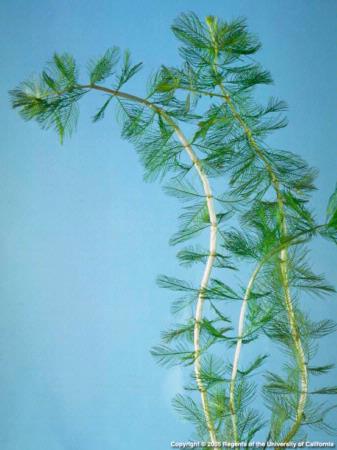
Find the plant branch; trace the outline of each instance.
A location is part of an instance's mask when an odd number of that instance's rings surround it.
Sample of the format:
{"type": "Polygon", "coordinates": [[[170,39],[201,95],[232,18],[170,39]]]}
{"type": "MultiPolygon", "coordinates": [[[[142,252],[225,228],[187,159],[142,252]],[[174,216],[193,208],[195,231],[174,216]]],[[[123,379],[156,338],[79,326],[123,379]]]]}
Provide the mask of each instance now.
{"type": "MultiPolygon", "coordinates": [[[[301,393],[298,401],[295,421],[283,441],[288,443],[297,432],[301,424],[307,397],[308,385],[308,376],[305,356],[298,328],[289,286],[288,269],[288,258],[287,247],[280,250],[280,269],[286,308],[292,337],[296,351],[296,355],[299,366],[300,372],[301,393]]],[[[282,195],[279,181],[269,161],[255,140],[252,131],[237,110],[229,94],[220,80],[218,85],[229,108],[234,118],[242,128],[251,147],[264,164],[267,171],[276,194],[279,213],[279,221],[281,238],[286,238],[287,234],[287,226],[283,195],[282,195]]],[[[213,44],[215,54],[213,68],[214,74],[218,79],[219,75],[216,62],[218,54],[218,48],[215,36],[217,21],[215,20],[207,23],[213,44]]],[[[238,439],[236,421],[236,416],[234,405],[231,405],[234,436],[236,440],[238,439]]]]}
{"type": "Polygon", "coordinates": [[[190,159],[193,163],[203,187],[206,200],[210,223],[209,254],[200,285],[195,314],[194,337],[194,352],[195,354],[194,367],[197,385],[201,396],[202,405],[209,434],[213,443],[217,441],[215,429],[211,415],[206,389],[203,384],[201,378],[201,355],[200,338],[201,324],[203,316],[203,309],[205,297],[204,293],[208,285],[216,254],[217,230],[217,222],[212,191],[208,178],[203,169],[200,161],[197,157],[191,145],[180,128],[176,123],[166,112],[156,105],[148,100],[131,94],[107,88],[94,84],[92,85],[80,85],[79,87],[85,89],[91,89],[107,93],[114,96],[122,98],[142,104],[159,114],[174,130],[179,140],[190,159]]]}
{"type": "MultiPolygon", "coordinates": [[[[292,337],[295,347],[301,375],[301,392],[297,407],[296,419],[286,436],[283,442],[289,442],[298,430],[302,421],[304,409],[307,397],[308,381],[306,362],[303,348],[297,324],[289,286],[288,267],[288,253],[286,247],[280,251],[280,269],[286,308],[292,337]]],[[[283,196],[282,195],[279,182],[268,160],[257,144],[253,136],[251,131],[245,122],[238,113],[230,97],[221,85],[227,103],[234,117],[242,127],[249,143],[264,164],[270,176],[271,182],[276,193],[277,201],[279,212],[279,220],[281,237],[286,239],[287,233],[287,227],[283,196]]]]}
{"type": "Polygon", "coordinates": [[[284,249],[288,248],[290,246],[299,244],[304,242],[300,238],[304,235],[312,233],[326,226],[325,224],[321,225],[318,225],[308,230],[298,233],[289,240],[281,245],[274,247],[267,255],[266,254],[256,266],[248,282],[247,286],[241,306],[240,311],[238,327],[238,338],[235,350],[232,370],[230,384],[230,395],[229,400],[233,426],[237,431],[237,423],[235,411],[235,385],[241,351],[244,334],[244,326],[246,310],[251,293],[258,275],[263,267],[271,258],[284,249]]]}

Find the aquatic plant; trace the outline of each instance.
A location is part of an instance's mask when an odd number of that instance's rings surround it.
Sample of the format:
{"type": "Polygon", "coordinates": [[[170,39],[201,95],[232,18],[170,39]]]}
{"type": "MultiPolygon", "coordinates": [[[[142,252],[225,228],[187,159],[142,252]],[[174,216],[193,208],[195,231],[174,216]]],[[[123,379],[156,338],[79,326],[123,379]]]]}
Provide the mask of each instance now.
{"type": "Polygon", "coordinates": [[[180,43],[181,67],[163,65],[151,79],[147,93],[141,97],[125,91],[125,86],[142,68],[142,63],[132,64],[129,51],[122,53],[115,47],[88,63],[88,80],[82,83],[74,57],[68,54],[56,54],[38,78],[24,82],[11,92],[12,104],[25,120],[36,120],[42,128],[55,128],[61,141],[75,130],[78,114],[78,103],[83,96],[94,92],[106,94],[105,101],[93,117],[94,122],[103,119],[108,108],[115,102],[124,137],[134,145],[144,167],[145,179],[164,181],[165,192],[185,202],[178,231],[170,240],[171,245],[181,245],[196,239],[198,244],[181,248],[176,256],[182,265],[202,264],[203,272],[199,285],[165,275],[158,277],[159,286],[181,294],[172,304],[172,313],[181,321],[162,334],[162,343],[152,349],[152,354],[163,365],[193,366],[187,395],[178,395],[173,402],[175,409],[195,425],[197,438],[207,441],[248,442],[262,435],[276,441],[286,443],[301,436],[309,428],[318,428],[333,434],[336,430],[325,420],[334,405],[316,402],[316,396],[337,394],[337,386],[311,389],[311,377],[328,373],[334,365],[315,365],[316,340],[334,331],[336,327],[332,319],[314,321],[308,312],[301,309],[301,297],[305,291],[320,296],[336,292],[333,287],[311,269],[307,244],[318,236],[337,244],[337,189],[328,202],[326,218],[318,222],[310,206],[316,171],[294,153],[274,148],[268,143],[268,135],[286,126],[286,103],[273,97],[263,106],[254,99],[254,88],[272,83],[271,74],[254,59],[261,45],[257,37],[248,31],[244,20],[224,21],[211,16],[202,21],[193,12],[177,18],[171,29],[180,43]],[[258,370],[274,356],[261,354],[249,361],[242,361],[242,348],[261,339],[276,341],[286,358],[276,372],[258,370]],[[246,284],[232,283],[231,271],[241,272],[251,271],[246,284]],[[238,325],[234,321],[235,315],[230,304],[239,305],[238,325]],[[263,400],[268,408],[259,410],[250,406],[252,402],[262,406],[263,400]],[[253,381],[256,372],[258,383],[253,381]]]}

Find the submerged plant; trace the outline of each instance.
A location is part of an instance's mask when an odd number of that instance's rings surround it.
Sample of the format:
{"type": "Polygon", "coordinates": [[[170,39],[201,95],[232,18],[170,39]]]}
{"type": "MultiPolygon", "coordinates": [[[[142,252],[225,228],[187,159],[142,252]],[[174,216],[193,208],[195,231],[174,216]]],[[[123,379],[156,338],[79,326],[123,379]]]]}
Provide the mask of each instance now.
{"type": "Polygon", "coordinates": [[[253,59],[260,47],[258,39],[248,31],[244,20],[226,22],[210,16],[203,23],[195,14],[182,14],[171,27],[180,44],[181,67],[162,66],[151,80],[147,95],[140,97],[124,91],[124,86],[141,68],[142,64],[133,65],[128,50],[121,57],[119,49],[113,48],[88,64],[89,80],[81,83],[75,61],[69,54],[54,54],[52,61],[37,79],[25,82],[11,92],[12,104],[26,120],[35,120],[44,128],[55,128],[61,140],[75,129],[78,112],[78,103],[82,96],[94,91],[106,94],[106,100],[93,118],[94,123],[103,118],[111,103],[115,101],[122,124],[122,136],[134,144],[143,163],[146,180],[165,179],[165,192],[185,202],[178,232],[170,239],[173,246],[198,238],[200,244],[183,248],[177,254],[180,264],[187,266],[198,263],[204,267],[200,285],[194,286],[185,281],[167,276],[159,276],[159,286],[182,294],[172,305],[172,313],[183,321],[162,334],[162,343],[151,351],[161,364],[193,366],[190,383],[186,388],[190,396],[177,395],[173,406],[188,420],[194,423],[198,440],[249,442],[259,437],[285,443],[305,436],[309,428],[319,428],[332,435],[336,430],[325,420],[333,405],[315,402],[317,395],[337,394],[337,386],[311,389],[311,377],[327,373],[334,365],[316,366],[314,360],[317,349],[316,340],[337,329],[333,320],[314,321],[300,306],[302,293],[309,292],[319,296],[334,293],[334,288],[312,270],[308,258],[308,243],[318,235],[337,244],[337,189],[329,200],[326,219],[318,223],[309,204],[316,173],[300,156],[269,146],[267,137],[270,133],[286,126],[285,102],[271,98],[265,106],[257,105],[253,95],[255,86],[272,83],[271,74],[253,59]],[[262,379],[260,369],[269,355],[261,354],[243,365],[241,348],[259,339],[272,339],[285,353],[285,362],[276,373],[265,371],[262,379]],[[231,271],[239,271],[251,267],[251,274],[245,285],[229,283],[231,271]],[[229,302],[240,305],[238,324],[233,324],[233,309],[228,306],[229,302]],[[262,398],[267,406],[264,412],[253,409],[251,403],[262,398]],[[208,246],[202,246],[206,233],[208,233],[208,246]],[[258,373],[258,385],[251,379],[258,373]],[[262,387],[262,396],[256,389],[262,387]],[[103,84],[109,78],[109,85],[103,84]]]}

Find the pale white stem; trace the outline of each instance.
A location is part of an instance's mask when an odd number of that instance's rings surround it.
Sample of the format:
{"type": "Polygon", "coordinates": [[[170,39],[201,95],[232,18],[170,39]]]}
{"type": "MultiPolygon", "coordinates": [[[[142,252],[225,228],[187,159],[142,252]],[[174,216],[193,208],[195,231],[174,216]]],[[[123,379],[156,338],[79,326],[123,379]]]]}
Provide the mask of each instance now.
{"type": "Polygon", "coordinates": [[[237,334],[238,338],[236,345],[233,362],[230,385],[230,397],[229,401],[230,405],[230,410],[232,423],[234,438],[235,441],[238,441],[237,424],[237,420],[235,406],[235,384],[240,356],[242,346],[245,318],[246,311],[248,302],[251,292],[253,286],[256,278],[264,262],[260,262],[255,269],[250,278],[247,286],[243,300],[241,305],[239,318],[237,334]]]}
{"type": "MultiPolygon", "coordinates": [[[[233,431],[235,440],[238,440],[237,429],[237,420],[235,408],[235,385],[242,346],[245,316],[251,292],[260,271],[266,262],[277,253],[280,253],[281,264],[287,256],[287,246],[301,243],[300,237],[307,233],[305,232],[299,233],[286,243],[279,247],[273,249],[258,263],[251,276],[248,283],[240,310],[238,329],[237,333],[238,339],[234,355],[230,386],[230,408],[233,431]]],[[[301,391],[296,418],[296,420],[300,422],[303,413],[306,400],[307,390],[307,372],[305,370],[301,372],[301,391]]],[[[286,276],[287,296],[287,308],[291,309],[292,325],[292,329],[296,329],[296,324],[294,321],[294,314],[292,305],[288,290],[288,282],[286,276]]],[[[300,355],[300,360],[304,361],[305,357],[302,345],[300,339],[298,339],[298,352],[300,355]]],[[[311,230],[313,231],[323,227],[324,225],[318,225],[311,230]]]]}
{"type": "Polygon", "coordinates": [[[210,235],[209,254],[201,282],[196,306],[194,332],[194,353],[195,355],[194,368],[197,385],[200,392],[202,405],[209,434],[212,442],[217,442],[215,429],[211,415],[207,394],[201,378],[201,356],[200,337],[201,323],[203,315],[203,308],[205,297],[204,293],[209,281],[216,254],[217,228],[217,221],[212,192],[207,175],[205,173],[199,160],[193,150],[191,145],[181,130],[172,118],[158,106],[147,100],[134,95],[111,89],[95,85],[82,85],[81,88],[88,89],[93,89],[108,93],[112,95],[133,101],[144,105],[159,114],[174,130],[179,140],[190,159],[193,163],[203,187],[206,200],[210,223],[210,235]]]}
{"type": "Polygon", "coordinates": [[[203,187],[206,200],[210,223],[210,230],[209,253],[201,282],[196,306],[194,332],[194,351],[195,355],[194,368],[196,381],[201,395],[202,404],[208,429],[212,442],[216,442],[217,440],[213,422],[211,415],[206,391],[201,378],[201,354],[200,339],[201,323],[203,315],[203,309],[205,297],[204,292],[208,285],[216,255],[217,229],[217,219],[215,211],[212,191],[208,179],[201,166],[200,162],[197,158],[191,146],[181,131],[176,129],[176,133],[180,141],[194,164],[197,171],[203,187]]]}

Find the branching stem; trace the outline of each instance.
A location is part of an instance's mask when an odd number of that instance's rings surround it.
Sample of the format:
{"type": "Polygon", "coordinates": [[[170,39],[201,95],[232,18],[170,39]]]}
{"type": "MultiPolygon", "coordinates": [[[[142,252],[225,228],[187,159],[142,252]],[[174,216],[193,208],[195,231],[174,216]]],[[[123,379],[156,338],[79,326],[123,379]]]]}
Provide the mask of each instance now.
{"type": "MultiPolygon", "coordinates": [[[[295,349],[300,371],[300,395],[298,400],[295,420],[283,441],[288,443],[297,432],[301,424],[307,397],[308,385],[308,376],[305,356],[298,328],[289,285],[288,268],[288,256],[287,247],[280,250],[280,272],[284,293],[284,297],[291,334],[295,349]]],[[[257,143],[250,128],[237,110],[229,94],[220,80],[218,85],[224,98],[224,100],[232,114],[233,118],[236,120],[243,130],[250,146],[263,163],[269,175],[271,182],[276,194],[279,213],[279,222],[281,239],[287,238],[287,224],[283,196],[280,187],[279,181],[271,165],[266,156],[257,143]]],[[[215,21],[207,22],[214,49],[214,59],[213,70],[216,78],[220,79],[217,67],[218,47],[216,39],[216,34],[217,22],[215,21]]],[[[232,419],[234,439],[237,441],[239,438],[237,428],[237,421],[234,400],[230,406],[232,419]]],[[[241,348],[242,340],[239,346],[238,355],[236,352],[234,358],[238,360],[241,348]]],[[[239,326],[243,326],[243,318],[240,313],[239,326]]],[[[244,303],[244,312],[246,308],[247,299],[244,303]]]]}
{"type": "Polygon", "coordinates": [[[194,352],[195,356],[194,363],[194,368],[197,385],[201,396],[201,400],[207,426],[210,437],[212,442],[216,442],[217,440],[214,424],[211,415],[207,393],[201,378],[201,349],[200,342],[201,324],[203,316],[203,309],[205,298],[205,291],[208,285],[215,259],[216,252],[217,232],[218,227],[212,191],[208,178],[203,169],[201,163],[188,140],[180,128],[172,118],[163,110],[155,104],[146,99],[130,94],[96,85],[81,85],[77,87],[85,89],[90,89],[99,91],[144,105],[154,111],[164,119],[168,125],[174,129],[176,135],[184,149],[193,163],[203,187],[206,200],[210,223],[209,254],[200,285],[195,314],[194,335],[194,352]]]}
{"type": "MultiPolygon", "coordinates": [[[[288,268],[288,253],[287,248],[283,248],[280,252],[280,271],[284,294],[284,298],[292,337],[300,370],[300,375],[301,393],[298,401],[295,421],[283,441],[288,443],[297,432],[301,424],[307,396],[308,384],[308,376],[305,356],[298,328],[289,285],[288,268]]],[[[268,160],[263,152],[257,144],[250,129],[237,111],[230,97],[222,85],[221,87],[226,101],[234,117],[242,127],[251,146],[264,164],[269,174],[272,185],[276,193],[279,215],[279,222],[281,239],[285,239],[287,235],[287,227],[283,196],[281,191],[279,182],[268,160]]]]}
{"type": "Polygon", "coordinates": [[[247,286],[241,306],[240,311],[237,336],[238,338],[236,345],[233,362],[230,384],[230,396],[229,398],[232,422],[233,430],[237,431],[237,420],[235,410],[235,386],[241,350],[244,334],[244,321],[249,299],[253,288],[258,275],[266,263],[274,256],[290,246],[299,244],[304,242],[300,238],[306,234],[314,232],[321,228],[325,227],[325,225],[317,225],[309,230],[298,233],[285,243],[274,248],[262,258],[260,262],[256,266],[248,282],[247,286]]]}
{"type": "MultiPolygon", "coordinates": [[[[252,64],[246,60],[259,49],[260,44],[253,34],[247,33],[244,20],[221,21],[212,16],[206,17],[206,27],[194,13],[181,15],[171,28],[183,45],[181,52],[185,64],[182,69],[161,69],[152,81],[152,92],[143,98],[120,90],[140,69],[141,63],[132,66],[129,51],[125,52],[115,88],[98,85],[113,74],[119,59],[119,50],[115,47],[106,51],[102,57],[89,63],[89,81],[85,84],[77,84],[77,69],[74,58],[68,54],[54,54],[53,60],[37,79],[26,80],[10,92],[13,108],[17,108],[25,121],[35,119],[42,128],[56,128],[62,144],[65,133],[72,133],[77,117],[77,104],[82,95],[96,90],[109,96],[92,120],[100,120],[113,98],[119,103],[126,115],[122,134],[135,144],[144,164],[147,176],[170,171],[184,175],[194,167],[200,185],[196,196],[204,198],[202,208],[197,204],[189,205],[181,216],[182,226],[175,241],[180,242],[191,237],[206,224],[209,229],[209,245],[206,253],[188,249],[177,256],[184,263],[203,261],[203,271],[198,289],[192,288],[182,280],[169,279],[162,285],[175,291],[195,291],[193,326],[182,324],[163,334],[164,345],[178,338],[192,337],[194,350],[185,351],[165,345],[153,349],[153,354],[161,362],[186,363],[192,355],[194,387],[200,394],[200,406],[183,398],[175,404],[176,408],[188,420],[195,422],[201,439],[209,438],[216,448],[218,439],[235,442],[252,439],[263,426],[262,419],[247,409],[255,385],[244,385],[244,379],[264,360],[258,357],[247,371],[240,370],[240,359],[244,342],[257,337],[261,330],[272,337],[272,325],[275,339],[284,342],[291,351],[296,373],[295,381],[276,379],[264,387],[272,396],[272,415],[268,438],[282,440],[285,445],[297,435],[302,425],[317,424],[329,428],[323,421],[326,411],[319,411],[317,417],[304,418],[308,394],[308,362],[311,339],[328,333],[333,327],[323,322],[313,326],[307,317],[302,318],[292,295],[294,287],[328,292],[334,290],[312,271],[289,247],[306,242],[320,227],[326,227],[322,235],[335,240],[336,216],[336,191],[328,202],[327,224],[315,226],[311,213],[303,204],[306,200],[305,192],[312,189],[313,172],[305,162],[288,152],[271,150],[263,143],[263,133],[283,126],[283,121],[270,121],[263,116],[283,110],[282,102],[271,101],[266,107],[252,106],[250,91],[253,87],[270,81],[269,74],[256,63],[252,64]],[[225,335],[233,326],[215,328],[212,323],[233,321],[211,305],[218,317],[208,322],[204,318],[205,299],[237,298],[230,287],[218,280],[211,280],[213,267],[237,269],[226,263],[228,256],[217,254],[218,236],[222,236],[221,223],[228,215],[216,212],[215,201],[238,203],[233,209],[243,221],[255,228],[255,233],[249,232],[247,237],[234,233],[222,245],[238,257],[253,257],[255,263],[242,299],[235,336],[225,335]],[[285,317],[285,330],[279,329],[280,321],[268,313],[255,318],[253,299],[256,284],[267,279],[272,285],[275,274],[277,279],[276,305],[285,317]],[[230,378],[222,376],[229,370],[211,361],[204,375],[205,355],[211,345],[224,339],[235,344],[230,378]],[[231,173],[229,182],[233,196],[228,201],[226,195],[213,196],[209,176],[231,173]],[[267,223],[261,209],[261,221],[249,221],[250,216],[257,208],[264,208],[272,190],[272,216],[267,216],[267,223]],[[188,138],[181,123],[199,128],[188,138]],[[190,91],[193,95],[187,93],[184,103],[175,90],[190,91]],[[248,309],[254,316],[250,327],[247,321],[248,309]],[[279,401],[279,392],[292,395],[279,401]],[[196,120],[202,117],[203,110],[205,119],[196,124],[196,120]],[[217,387],[218,382],[226,382],[225,386],[217,387]],[[208,343],[204,341],[204,332],[208,337],[208,343]],[[304,320],[304,331],[299,328],[304,320]]],[[[174,191],[177,198],[195,194],[188,182],[174,191]]],[[[334,393],[332,386],[311,393],[334,393]]],[[[312,368],[314,372],[325,373],[330,366],[312,368]]],[[[275,311],[271,301],[268,311],[275,311]]]]}

